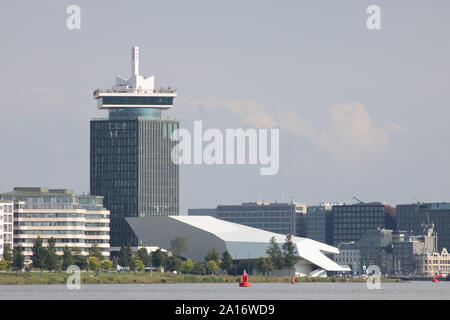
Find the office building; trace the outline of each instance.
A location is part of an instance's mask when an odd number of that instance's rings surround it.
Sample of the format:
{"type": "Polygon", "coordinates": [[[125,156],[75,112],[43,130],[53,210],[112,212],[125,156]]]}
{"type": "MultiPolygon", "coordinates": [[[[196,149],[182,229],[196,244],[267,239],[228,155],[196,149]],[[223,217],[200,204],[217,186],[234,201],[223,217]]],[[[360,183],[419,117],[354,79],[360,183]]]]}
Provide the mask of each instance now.
{"type": "Polygon", "coordinates": [[[415,273],[414,259],[414,255],[418,254],[431,253],[437,252],[437,238],[432,226],[429,226],[422,235],[414,235],[407,231],[394,231],[392,234],[393,260],[392,268],[391,272],[395,274],[411,274],[415,273]]]}
{"type": "Polygon", "coordinates": [[[14,232],[13,223],[14,205],[13,201],[3,200],[0,199],[0,260],[3,256],[4,250],[5,250],[5,246],[9,246],[11,253],[13,248],[13,230],[14,232]]]}
{"type": "Polygon", "coordinates": [[[62,256],[64,247],[79,247],[84,255],[88,255],[90,248],[96,243],[101,250],[104,257],[109,257],[109,211],[104,208],[102,203],[103,199],[101,196],[77,195],[70,189],[20,188],[16,187],[13,192],[0,193],[0,199],[14,201],[14,244],[23,246],[26,263],[31,262],[33,242],[38,236],[43,239],[43,245],[47,246],[48,241],[52,236],[56,241],[56,253],[62,256]]]}
{"type": "Polygon", "coordinates": [[[378,228],[370,230],[361,236],[357,243],[358,247],[360,251],[360,264],[367,267],[371,265],[375,265],[380,266],[381,262],[380,254],[381,254],[383,250],[391,250],[387,249],[392,245],[392,230],[378,228]]]}
{"type": "Polygon", "coordinates": [[[360,258],[360,251],[357,242],[343,242],[338,245],[339,253],[334,255],[334,261],[341,266],[350,268],[353,275],[357,275],[361,273],[360,258]]]}
{"type": "Polygon", "coordinates": [[[292,203],[271,203],[258,201],[256,202],[243,203],[240,205],[221,205],[217,206],[217,218],[227,221],[242,224],[247,226],[285,235],[289,234],[296,235],[302,232],[297,232],[297,228],[301,228],[303,222],[298,217],[302,218],[305,213],[306,215],[306,206],[302,204],[292,203]]]}
{"type": "Polygon", "coordinates": [[[191,216],[208,216],[215,217],[217,216],[216,212],[217,214],[216,208],[196,208],[192,209],[188,209],[188,215],[191,216]]]}
{"type": "Polygon", "coordinates": [[[443,202],[441,203],[417,203],[413,204],[397,205],[396,209],[397,211],[397,225],[399,230],[404,230],[409,231],[413,234],[423,234],[424,225],[434,224],[434,230],[437,234],[438,246],[438,251],[442,251],[443,248],[450,248],[450,203],[443,202]]]}
{"type": "Polygon", "coordinates": [[[128,80],[116,76],[116,85],[107,90],[97,89],[94,94],[99,110],[108,110],[108,117],[103,119],[93,119],[90,124],[90,192],[95,195],[104,196],[104,206],[111,211],[111,245],[118,247],[125,244],[136,245],[136,241],[124,218],[131,217],[179,215],[179,167],[171,160],[171,153],[179,141],[171,139],[172,133],[180,127],[177,120],[163,119],[162,112],[171,108],[177,91],[169,87],[156,89],[153,76],[147,78],[139,75],[139,52],[137,47],[132,47],[131,76],[128,80]]]}
{"type": "Polygon", "coordinates": [[[336,245],[341,242],[358,241],[363,234],[365,234],[371,230],[376,230],[377,228],[395,230],[395,208],[378,202],[372,203],[362,203],[347,205],[334,205],[332,209],[332,225],[333,243],[336,245]]]}
{"type": "Polygon", "coordinates": [[[316,206],[307,206],[306,223],[306,237],[323,243],[332,244],[332,206],[337,204],[324,203],[316,206]]]}

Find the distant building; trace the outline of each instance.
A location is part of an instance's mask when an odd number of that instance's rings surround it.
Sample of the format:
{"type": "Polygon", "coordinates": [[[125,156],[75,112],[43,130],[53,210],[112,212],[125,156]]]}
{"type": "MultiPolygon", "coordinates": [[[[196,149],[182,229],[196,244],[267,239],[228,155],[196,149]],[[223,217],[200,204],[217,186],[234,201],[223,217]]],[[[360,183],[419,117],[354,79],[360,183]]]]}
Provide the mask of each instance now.
{"type": "Polygon", "coordinates": [[[331,245],[333,241],[332,240],[332,207],[334,204],[325,203],[320,205],[307,207],[306,222],[306,237],[320,242],[326,243],[331,245]]]}
{"type": "Polygon", "coordinates": [[[379,266],[381,262],[380,255],[383,250],[388,247],[392,245],[392,230],[377,228],[378,229],[371,230],[364,234],[360,238],[357,242],[360,252],[360,262],[362,266],[376,265],[379,266]]]}
{"type": "Polygon", "coordinates": [[[282,234],[290,234],[294,235],[305,234],[306,226],[306,220],[303,218],[306,213],[306,205],[294,203],[270,203],[257,201],[257,202],[242,203],[241,205],[221,205],[217,206],[217,218],[226,221],[237,223],[271,232],[282,234]]]}
{"type": "Polygon", "coordinates": [[[338,264],[343,267],[349,267],[353,275],[357,275],[361,273],[360,258],[360,251],[357,242],[346,242],[338,244],[338,247],[340,254],[334,254],[334,261],[338,264]]]}
{"type": "Polygon", "coordinates": [[[24,250],[25,262],[31,262],[33,242],[38,236],[43,239],[43,245],[47,246],[48,241],[52,236],[56,241],[56,253],[62,256],[64,247],[80,247],[83,255],[88,255],[91,247],[95,244],[100,248],[104,257],[109,257],[109,211],[103,207],[103,197],[98,196],[80,195],[75,195],[71,189],[21,188],[15,187],[14,191],[0,194],[0,199],[14,201],[15,205],[14,214],[14,244],[22,246],[24,250]]]}
{"type": "Polygon", "coordinates": [[[134,46],[131,50],[131,77],[126,80],[116,76],[116,85],[109,89],[96,89],[93,96],[99,109],[108,111],[108,118],[90,120],[90,194],[104,196],[104,205],[111,213],[111,246],[138,245],[124,217],[135,217],[179,215],[179,166],[171,160],[172,150],[176,150],[179,142],[171,139],[172,133],[179,128],[179,122],[175,120],[163,119],[163,112],[173,107],[174,100],[177,95],[173,88],[156,88],[154,76],[146,77],[139,74],[139,48],[134,46]]]}
{"type": "Polygon", "coordinates": [[[423,235],[413,235],[406,231],[396,231],[392,233],[393,263],[391,273],[412,274],[415,272],[414,259],[414,254],[429,253],[437,252],[437,239],[436,234],[431,227],[423,235]]]}
{"type": "Polygon", "coordinates": [[[421,203],[401,205],[397,205],[396,209],[397,215],[397,226],[399,230],[404,230],[409,231],[413,234],[423,234],[423,224],[434,224],[434,230],[437,234],[438,250],[440,251],[444,248],[450,248],[450,203],[443,202],[441,203],[421,203]]]}
{"type": "Polygon", "coordinates": [[[377,228],[394,230],[396,229],[395,218],[395,208],[378,202],[373,203],[362,203],[347,205],[334,205],[332,209],[332,225],[333,243],[336,245],[341,242],[358,241],[361,236],[372,230],[376,230],[377,228]]]}
{"type": "Polygon", "coordinates": [[[217,216],[217,212],[216,208],[195,208],[193,209],[188,209],[188,215],[191,216],[210,216],[215,217],[217,216]]]}
{"type": "Polygon", "coordinates": [[[2,258],[4,253],[5,245],[9,245],[11,252],[13,248],[13,223],[14,205],[13,201],[3,200],[0,199],[0,259],[2,258]]]}
{"type": "Polygon", "coordinates": [[[422,253],[414,255],[414,262],[416,269],[416,275],[419,275],[427,277],[431,277],[437,275],[450,276],[450,255],[444,247],[440,253],[436,252],[432,253],[422,253]]]}

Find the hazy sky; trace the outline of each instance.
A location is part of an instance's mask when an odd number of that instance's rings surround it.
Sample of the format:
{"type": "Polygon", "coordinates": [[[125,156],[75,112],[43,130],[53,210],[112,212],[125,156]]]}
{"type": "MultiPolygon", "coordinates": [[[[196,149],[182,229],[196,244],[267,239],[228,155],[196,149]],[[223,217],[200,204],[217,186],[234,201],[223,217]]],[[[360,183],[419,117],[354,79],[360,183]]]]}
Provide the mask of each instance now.
{"type": "Polygon", "coordinates": [[[0,191],[9,191],[15,186],[69,187],[80,193],[89,191],[89,120],[94,117],[106,117],[106,112],[97,110],[92,90],[112,86],[115,75],[130,76],[130,46],[140,46],[140,70],[142,74],[155,75],[157,87],[170,86],[179,89],[174,108],[165,115],[179,119],[183,127],[192,129],[194,120],[203,120],[204,128],[280,128],[280,170],[276,176],[259,176],[259,165],[228,166],[186,165],[180,168],[181,215],[191,208],[260,200],[271,201],[295,201],[313,204],[322,201],[352,202],[353,195],[364,201],[381,201],[392,204],[420,201],[450,201],[450,137],[449,133],[450,105],[450,1],[351,1],[258,1],[20,1],[0,3],[0,102],[0,191]],[[366,28],[366,9],[372,3],[381,7],[381,30],[371,31],[366,28]],[[66,9],[72,3],[81,7],[81,30],[68,30],[66,9]]]}

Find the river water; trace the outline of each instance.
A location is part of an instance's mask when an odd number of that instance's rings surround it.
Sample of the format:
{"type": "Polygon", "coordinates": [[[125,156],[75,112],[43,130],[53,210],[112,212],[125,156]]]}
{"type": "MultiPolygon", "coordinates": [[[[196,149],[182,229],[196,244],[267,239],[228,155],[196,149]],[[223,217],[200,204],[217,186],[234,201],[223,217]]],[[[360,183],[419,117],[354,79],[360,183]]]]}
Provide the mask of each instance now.
{"type": "Polygon", "coordinates": [[[57,299],[84,300],[97,299],[106,300],[111,299],[150,300],[154,299],[169,300],[210,300],[214,299],[247,300],[324,299],[328,300],[341,299],[347,300],[364,299],[404,299],[409,300],[422,299],[435,300],[450,299],[450,282],[413,281],[405,283],[381,283],[381,288],[369,290],[365,283],[299,283],[295,284],[281,283],[255,283],[249,288],[241,288],[235,283],[175,284],[126,284],[82,285],[79,290],[74,289],[70,290],[64,285],[0,285],[0,299],[29,299],[50,300],[57,299]]]}

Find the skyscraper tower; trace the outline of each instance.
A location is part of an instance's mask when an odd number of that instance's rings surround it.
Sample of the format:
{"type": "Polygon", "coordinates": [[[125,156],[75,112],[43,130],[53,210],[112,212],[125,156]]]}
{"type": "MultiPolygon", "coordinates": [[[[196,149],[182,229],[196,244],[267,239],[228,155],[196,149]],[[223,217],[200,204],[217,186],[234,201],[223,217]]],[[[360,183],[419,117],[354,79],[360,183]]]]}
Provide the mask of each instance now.
{"type": "Polygon", "coordinates": [[[179,215],[179,167],[171,161],[171,151],[178,143],[170,139],[172,132],[180,126],[177,120],[162,120],[162,111],[172,108],[176,90],[169,88],[154,89],[154,76],[146,77],[139,75],[139,47],[133,47],[131,54],[131,75],[128,81],[116,75],[116,85],[107,90],[96,89],[93,94],[99,109],[108,111],[108,118],[90,120],[90,191],[92,195],[100,195],[104,197],[104,206],[110,210],[110,234],[111,248],[128,244],[137,246],[137,242],[124,218],[133,217],[179,215]]]}

